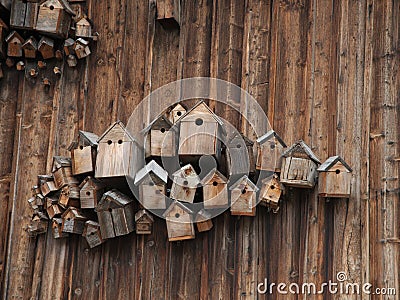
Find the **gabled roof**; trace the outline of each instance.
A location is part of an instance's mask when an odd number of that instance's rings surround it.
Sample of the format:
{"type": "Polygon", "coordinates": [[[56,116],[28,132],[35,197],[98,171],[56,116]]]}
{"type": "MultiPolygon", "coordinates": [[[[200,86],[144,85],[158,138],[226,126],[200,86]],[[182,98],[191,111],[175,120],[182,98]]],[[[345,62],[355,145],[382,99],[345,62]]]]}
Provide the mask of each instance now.
{"type": "Polygon", "coordinates": [[[65,40],[64,43],[64,47],[67,47],[72,46],[76,43],[75,42],[72,38],[69,38],[65,40]]]}
{"type": "Polygon", "coordinates": [[[148,126],[141,131],[142,134],[144,134],[151,130],[152,127],[157,123],[162,121],[166,122],[169,127],[169,128],[173,128],[174,125],[173,125],[165,115],[159,115],[161,116],[156,117],[148,126]]]}
{"type": "Polygon", "coordinates": [[[64,0],[44,0],[46,1],[42,1],[42,4],[41,2],[40,6],[44,6],[53,5],[57,3],[59,3],[60,7],[64,9],[65,9],[66,12],[74,16],[76,14],[70,6],[68,2],[64,0]]]}
{"type": "Polygon", "coordinates": [[[34,219],[38,220],[40,219],[43,220],[47,220],[49,219],[47,215],[45,213],[38,211],[33,215],[33,216],[32,220],[36,220],[34,219]]]}
{"type": "Polygon", "coordinates": [[[104,193],[100,201],[95,209],[96,212],[103,211],[110,209],[119,208],[123,207],[131,203],[133,200],[131,199],[127,196],[115,189],[112,190],[105,193],[104,193]]]}
{"type": "Polygon", "coordinates": [[[208,184],[214,177],[219,177],[225,184],[228,181],[226,177],[215,168],[214,168],[207,174],[204,177],[201,181],[201,184],[204,185],[208,184]]]}
{"type": "Polygon", "coordinates": [[[155,222],[154,221],[153,217],[147,210],[143,209],[139,211],[135,214],[135,222],[136,222],[142,218],[145,217],[149,218],[151,222],[155,222]]]}
{"type": "Polygon", "coordinates": [[[61,217],[63,218],[67,216],[71,212],[74,217],[74,219],[81,220],[87,220],[87,217],[83,215],[81,211],[78,209],[74,207],[69,207],[62,215],[61,217]]]}
{"type": "Polygon", "coordinates": [[[91,24],[86,16],[84,16],[80,18],[76,23],[76,25],[87,25],[91,26],[91,24]]]}
{"type": "Polygon", "coordinates": [[[5,41],[6,39],[6,42],[8,42],[15,37],[19,40],[22,42],[20,43],[24,43],[24,39],[22,37],[18,32],[14,31],[13,31],[6,37],[5,41]]]}
{"type": "Polygon", "coordinates": [[[71,158],[67,157],[59,156],[54,156],[53,159],[53,168],[52,170],[53,172],[62,167],[71,167],[72,165],[72,163],[71,158]]]}
{"type": "Polygon", "coordinates": [[[28,38],[25,42],[24,44],[23,42],[22,48],[24,49],[30,46],[34,49],[37,49],[38,45],[38,44],[37,40],[33,37],[32,36],[28,38]]]}
{"type": "Polygon", "coordinates": [[[237,188],[242,184],[246,184],[245,185],[250,187],[252,191],[253,191],[257,192],[259,189],[248,177],[247,175],[244,175],[232,185],[232,186],[228,189],[233,190],[237,188]]]}
{"type": "Polygon", "coordinates": [[[322,172],[327,171],[331,168],[338,162],[342,163],[344,167],[348,169],[348,171],[352,172],[352,168],[339,156],[331,156],[333,157],[329,157],[323,164],[321,164],[317,170],[317,171],[322,172]]]}
{"type": "Polygon", "coordinates": [[[284,148],[288,147],[287,146],[280,136],[273,130],[272,129],[265,134],[257,139],[256,141],[258,144],[262,144],[269,140],[270,139],[274,137],[275,137],[284,148]]]}
{"type": "Polygon", "coordinates": [[[41,49],[43,45],[46,45],[50,47],[54,47],[54,40],[48,37],[43,36],[40,40],[38,46],[39,49],[41,49]]]}
{"type": "Polygon", "coordinates": [[[100,188],[104,187],[104,184],[99,180],[91,176],[87,176],[81,183],[79,186],[80,190],[81,189],[90,181],[98,188],[100,189],[100,188]]]}
{"type": "Polygon", "coordinates": [[[280,183],[278,175],[274,174],[272,175],[267,177],[261,180],[263,181],[260,181],[264,184],[273,180],[280,183]]]}
{"type": "Polygon", "coordinates": [[[191,114],[197,110],[201,110],[201,113],[207,113],[211,115],[220,125],[223,125],[223,123],[221,119],[212,111],[204,101],[205,100],[201,100],[188,111],[180,118],[180,121],[184,120],[183,119],[191,114]]]}
{"type": "Polygon", "coordinates": [[[156,161],[152,160],[140,170],[136,173],[134,184],[137,185],[141,183],[145,177],[151,173],[155,175],[164,182],[167,183],[168,177],[168,172],[163,169],[156,161]]]}
{"type": "Polygon", "coordinates": [[[130,139],[134,142],[136,142],[136,141],[130,134],[126,129],[124,125],[121,121],[117,120],[119,121],[114,122],[98,139],[97,141],[98,143],[112,130],[115,126],[119,126],[122,129],[129,139],[130,139]]]}
{"type": "Polygon", "coordinates": [[[39,182],[43,182],[52,181],[54,180],[54,178],[52,174],[47,174],[45,175],[38,175],[38,178],[39,182]]]}
{"type": "Polygon", "coordinates": [[[78,43],[84,46],[88,46],[89,45],[89,41],[86,41],[86,40],[82,38],[78,38],[75,43],[78,43]]]}
{"type": "Polygon", "coordinates": [[[176,206],[180,207],[183,210],[189,214],[192,214],[193,212],[192,210],[187,207],[187,206],[182,203],[178,201],[174,201],[168,208],[165,212],[164,211],[163,217],[166,217],[175,207],[176,206]]]}
{"type": "Polygon", "coordinates": [[[187,111],[187,107],[182,103],[177,103],[177,104],[172,106],[171,108],[170,106],[170,111],[180,111],[182,110],[187,111]]]}
{"type": "Polygon", "coordinates": [[[211,219],[212,217],[211,213],[208,211],[204,209],[201,209],[197,214],[195,220],[197,222],[203,222],[211,219]]]}
{"type": "Polygon", "coordinates": [[[321,163],[320,161],[310,148],[303,140],[299,140],[288,149],[281,155],[284,157],[289,157],[293,155],[293,153],[299,152],[301,153],[305,153],[310,159],[319,164],[321,163]]]}
{"type": "Polygon", "coordinates": [[[84,141],[85,144],[87,144],[92,147],[97,147],[98,145],[97,141],[99,138],[97,135],[91,132],[90,132],[79,130],[78,139],[73,141],[68,148],[68,151],[72,151],[72,150],[77,148],[79,144],[79,141],[84,141]]]}
{"type": "MultiPolygon", "coordinates": [[[[233,141],[234,140],[238,138],[243,140],[247,146],[251,146],[255,143],[246,136],[242,133],[236,132],[228,138],[228,144],[231,144],[233,141]]],[[[236,148],[236,145],[235,146],[236,148]]]]}

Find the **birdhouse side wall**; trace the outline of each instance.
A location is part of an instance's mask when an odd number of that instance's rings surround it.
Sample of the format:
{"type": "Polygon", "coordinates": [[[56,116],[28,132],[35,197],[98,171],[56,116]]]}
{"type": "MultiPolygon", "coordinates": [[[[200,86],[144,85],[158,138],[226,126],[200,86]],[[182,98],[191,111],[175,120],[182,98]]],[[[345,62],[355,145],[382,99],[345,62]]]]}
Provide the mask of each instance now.
{"type": "Polygon", "coordinates": [[[105,239],[113,238],[116,236],[114,230],[113,220],[111,214],[111,212],[107,211],[100,211],[102,212],[97,212],[98,220],[98,222],[100,225],[101,236],[105,239]]]}
{"type": "Polygon", "coordinates": [[[40,184],[41,194],[42,192],[43,196],[46,196],[52,192],[56,191],[57,189],[54,181],[47,181],[40,184]]]}
{"type": "Polygon", "coordinates": [[[77,24],[76,27],[76,36],[79,37],[90,38],[92,36],[91,27],[90,25],[77,24]]]}
{"type": "Polygon", "coordinates": [[[78,184],[78,180],[73,177],[72,172],[72,168],[70,167],[62,167],[58,169],[53,173],[55,185],[57,189],[59,189],[67,185],[71,185],[78,184]]]}
{"type": "Polygon", "coordinates": [[[87,242],[88,243],[90,248],[93,248],[97,246],[102,244],[104,242],[101,236],[101,233],[99,229],[98,231],[92,232],[89,234],[85,235],[85,238],[87,242]]]}
{"type": "Polygon", "coordinates": [[[290,186],[302,188],[312,188],[315,184],[316,179],[317,175],[317,166],[312,160],[303,158],[291,157],[285,157],[282,162],[282,168],[280,182],[290,186]]]}
{"type": "Polygon", "coordinates": [[[213,223],[211,219],[208,220],[196,223],[197,228],[199,232],[203,232],[208,231],[213,227],[213,223]]]}
{"type": "Polygon", "coordinates": [[[82,221],[77,220],[73,219],[67,220],[69,219],[63,219],[62,231],[67,233],[82,234],[84,229],[84,222],[82,221]]]}
{"type": "Polygon", "coordinates": [[[72,167],[72,172],[74,175],[78,175],[93,172],[94,170],[95,162],[94,157],[94,152],[96,152],[97,151],[90,146],[81,146],[71,151],[72,167]]]}
{"type": "Polygon", "coordinates": [[[111,213],[112,218],[114,227],[115,235],[118,236],[124,235],[128,234],[134,230],[134,221],[133,217],[134,215],[133,211],[133,207],[131,204],[121,208],[113,209],[111,213]]]}
{"type": "Polygon", "coordinates": [[[18,29],[26,29],[31,30],[36,27],[38,12],[38,3],[28,2],[21,0],[14,0],[12,2],[10,18],[10,27],[18,29]]]}

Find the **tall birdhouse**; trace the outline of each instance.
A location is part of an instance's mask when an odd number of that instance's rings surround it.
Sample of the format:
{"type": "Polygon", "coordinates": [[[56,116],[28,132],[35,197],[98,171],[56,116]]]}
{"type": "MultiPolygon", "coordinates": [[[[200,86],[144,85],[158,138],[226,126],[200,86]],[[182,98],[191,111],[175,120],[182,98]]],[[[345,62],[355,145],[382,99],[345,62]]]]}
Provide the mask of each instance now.
{"type": "Polygon", "coordinates": [[[52,228],[53,238],[57,239],[64,238],[69,236],[69,233],[63,232],[62,231],[62,218],[53,218],[52,221],[52,228]]]}
{"type": "Polygon", "coordinates": [[[87,209],[96,207],[100,201],[103,195],[105,187],[104,186],[100,181],[90,176],[89,176],[85,178],[85,180],[79,185],[80,191],[80,204],[82,209],[87,209]]]}
{"type": "Polygon", "coordinates": [[[166,209],[166,186],[168,178],[168,172],[166,171],[159,165],[153,160],[143,168],[137,172],[135,179],[135,185],[139,186],[139,200],[142,205],[147,209],[166,209]]]}
{"type": "Polygon", "coordinates": [[[22,50],[22,46],[24,42],[24,39],[15,31],[13,31],[7,36],[6,41],[8,45],[7,55],[10,57],[22,57],[23,52],[22,50]]]}
{"type": "Polygon", "coordinates": [[[59,199],[59,204],[64,208],[71,206],[75,207],[79,207],[80,205],[80,193],[79,186],[75,185],[67,185],[62,188],[61,193],[59,199]]]}
{"type": "Polygon", "coordinates": [[[39,42],[38,46],[38,50],[41,54],[44,60],[45,59],[50,59],[54,57],[54,40],[51,39],[47,37],[42,37],[39,42]]]}
{"type": "Polygon", "coordinates": [[[136,141],[125,128],[122,122],[117,121],[107,129],[103,135],[98,139],[98,152],[96,162],[96,178],[116,177],[127,176],[133,179],[139,169],[140,163],[139,159],[142,151],[136,141]]]}
{"type": "Polygon", "coordinates": [[[39,185],[42,195],[45,196],[49,195],[49,194],[54,192],[58,190],[57,189],[56,184],[55,184],[53,175],[38,175],[39,185]]]}
{"type": "Polygon", "coordinates": [[[28,1],[24,0],[13,0],[11,6],[10,22],[10,26],[13,28],[27,30],[33,30],[36,26],[38,11],[38,3],[28,1]]]}
{"type": "Polygon", "coordinates": [[[100,224],[94,221],[90,220],[86,221],[84,229],[82,235],[86,240],[87,241],[90,248],[93,248],[102,244],[104,241],[101,235],[100,226],[100,224]]]}
{"type": "Polygon", "coordinates": [[[98,145],[97,141],[99,137],[93,133],[80,130],[77,139],[70,145],[68,149],[71,153],[72,165],[72,169],[73,175],[77,175],[94,172],[95,168],[97,149],[98,145]]]}
{"type": "Polygon", "coordinates": [[[77,179],[73,177],[72,172],[72,162],[70,158],[58,156],[54,156],[53,160],[53,164],[52,171],[56,188],[59,189],[65,186],[66,185],[76,185],[79,183],[77,179]]]}
{"type": "Polygon", "coordinates": [[[170,197],[175,200],[178,200],[190,203],[193,203],[196,191],[197,188],[200,182],[200,179],[193,167],[189,164],[180,169],[173,173],[173,183],[171,188],[170,197]]]}
{"type": "Polygon", "coordinates": [[[223,175],[216,169],[212,169],[201,181],[201,184],[203,188],[203,204],[205,209],[218,208],[224,208],[228,207],[228,195],[227,182],[227,178],[223,175]]]}
{"type": "Polygon", "coordinates": [[[264,135],[257,139],[257,156],[256,169],[261,171],[274,172],[280,172],[281,168],[282,160],[281,156],[287,147],[283,140],[281,138],[274,130],[270,130],[264,135]]]}
{"type": "Polygon", "coordinates": [[[146,157],[152,156],[157,157],[172,157],[176,155],[176,139],[175,128],[166,116],[160,116],[147,126],[142,132],[146,137],[146,157]]]}
{"type": "Polygon", "coordinates": [[[97,214],[100,226],[102,237],[106,239],[128,234],[134,230],[134,221],[133,204],[133,200],[128,197],[117,190],[113,189],[113,190],[106,192],[103,196],[95,210],[97,214]]]}
{"type": "Polygon", "coordinates": [[[47,232],[48,224],[48,219],[46,215],[43,213],[39,212],[34,214],[28,227],[28,234],[33,237],[34,237],[39,234],[42,234],[47,232]]]}
{"type": "Polygon", "coordinates": [[[157,21],[166,29],[178,29],[180,26],[180,13],[181,9],[180,4],[180,0],[159,0],[156,2],[157,8],[157,21]]]}
{"type": "Polygon", "coordinates": [[[53,219],[55,217],[61,217],[61,216],[64,211],[60,205],[58,203],[58,199],[55,197],[47,197],[46,200],[46,210],[48,215],[50,219],[53,219]]]}
{"type": "Polygon", "coordinates": [[[317,170],[319,172],[318,187],[318,192],[319,196],[326,197],[345,198],[349,198],[351,193],[351,189],[352,171],[351,167],[339,156],[332,156],[325,161],[317,170]]]}
{"type": "Polygon", "coordinates": [[[164,213],[163,215],[166,220],[169,241],[177,241],[191,239],[195,238],[195,234],[193,222],[193,212],[187,207],[183,204],[178,201],[174,201],[164,213]]]}
{"type": "Polygon", "coordinates": [[[6,48],[7,50],[6,43],[6,36],[8,31],[8,27],[5,22],[1,19],[0,20],[0,59],[6,59],[7,55],[6,48]]]}
{"type": "Polygon", "coordinates": [[[300,140],[288,149],[282,154],[283,159],[282,164],[280,179],[282,183],[288,186],[296,187],[301,188],[313,188],[315,184],[317,176],[317,168],[320,163],[319,159],[315,155],[312,151],[304,142],[305,141],[300,140]]]}
{"type": "Polygon", "coordinates": [[[41,3],[39,7],[39,11],[37,19],[36,28],[35,28],[38,32],[50,35],[57,38],[67,38],[70,27],[72,18],[74,12],[71,8],[66,0],[48,0],[41,3]]]}
{"type": "Polygon", "coordinates": [[[231,175],[243,175],[255,172],[255,160],[253,150],[253,142],[242,134],[237,133],[229,138],[227,146],[227,163],[230,176],[231,175]]]}
{"type": "Polygon", "coordinates": [[[92,36],[92,27],[88,19],[85,16],[80,19],[80,20],[76,22],[76,29],[75,36],[78,37],[87,38],[91,38],[92,36]]]}
{"type": "Polygon", "coordinates": [[[246,175],[237,180],[230,188],[231,198],[231,215],[251,216],[255,216],[256,212],[256,195],[259,189],[246,175]]]}
{"type": "Polygon", "coordinates": [[[179,103],[178,103],[172,107],[168,110],[166,114],[168,118],[168,119],[172,124],[176,124],[179,119],[187,112],[187,110],[183,104],[179,103]]]}
{"type": "Polygon", "coordinates": [[[154,220],[151,214],[144,209],[142,209],[135,214],[136,232],[136,234],[151,234],[152,232],[152,227],[154,220]]]}
{"type": "Polygon", "coordinates": [[[206,155],[212,155],[219,159],[221,152],[221,140],[224,134],[223,123],[211,110],[205,103],[204,101],[200,101],[179,120],[180,125],[179,146],[178,154],[183,156],[190,155],[188,156],[197,155],[201,156],[206,155]]]}
{"type": "Polygon", "coordinates": [[[32,58],[32,59],[36,58],[36,54],[38,49],[38,43],[35,38],[31,36],[31,37],[28,38],[22,46],[22,49],[24,53],[25,58],[32,58]]]}
{"type": "Polygon", "coordinates": [[[260,197],[260,204],[271,209],[276,213],[279,209],[279,203],[280,199],[283,189],[283,187],[279,180],[278,176],[275,174],[271,176],[262,180],[262,186],[259,197],[260,197]]]}
{"type": "Polygon", "coordinates": [[[62,215],[62,232],[78,234],[82,234],[84,229],[85,223],[87,221],[87,217],[83,215],[81,211],[77,208],[73,207],[69,207],[62,215]]]}
{"type": "Polygon", "coordinates": [[[213,225],[211,213],[207,211],[204,208],[197,213],[195,220],[197,227],[198,231],[201,232],[208,231],[212,229],[213,225]]]}
{"type": "Polygon", "coordinates": [[[78,38],[75,42],[74,47],[74,51],[78,59],[82,59],[90,55],[91,53],[89,46],[89,42],[88,41],[81,38],[78,38]]]}

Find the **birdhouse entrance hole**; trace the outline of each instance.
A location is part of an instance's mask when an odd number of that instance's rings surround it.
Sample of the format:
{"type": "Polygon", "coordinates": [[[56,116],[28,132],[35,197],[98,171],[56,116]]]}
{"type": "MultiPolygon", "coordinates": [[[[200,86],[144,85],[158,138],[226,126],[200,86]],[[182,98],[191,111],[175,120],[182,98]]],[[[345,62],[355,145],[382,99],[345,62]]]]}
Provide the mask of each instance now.
{"type": "Polygon", "coordinates": [[[177,116],[181,116],[182,114],[179,110],[177,113],[177,116]]]}
{"type": "Polygon", "coordinates": [[[118,140],[118,144],[122,144],[124,142],[122,140],[118,140]]]}
{"type": "Polygon", "coordinates": [[[175,215],[176,218],[179,218],[180,216],[179,212],[178,214],[177,212],[175,215]]]}
{"type": "Polygon", "coordinates": [[[107,142],[108,145],[111,145],[112,143],[111,139],[110,141],[109,139],[107,142]]]}
{"type": "Polygon", "coordinates": [[[237,148],[240,149],[241,148],[241,144],[237,144],[237,148]]]}
{"type": "Polygon", "coordinates": [[[184,180],[183,183],[183,185],[188,185],[188,181],[186,180],[184,180]]]}
{"type": "Polygon", "coordinates": [[[165,131],[165,128],[162,128],[160,129],[161,133],[165,133],[166,129],[165,131]]]}
{"type": "Polygon", "coordinates": [[[218,182],[214,181],[213,184],[213,186],[217,186],[218,184],[218,182]]]}
{"type": "Polygon", "coordinates": [[[275,144],[271,144],[270,147],[271,149],[275,149],[275,144]]]}
{"type": "Polygon", "coordinates": [[[198,126],[201,126],[203,124],[203,120],[200,118],[199,118],[195,120],[195,124],[198,126]]]}
{"type": "Polygon", "coordinates": [[[112,212],[112,209],[110,208],[107,210],[110,212],[112,212]]]}
{"type": "Polygon", "coordinates": [[[52,4],[50,7],[50,10],[54,10],[54,6],[52,4]]]}
{"type": "Polygon", "coordinates": [[[244,189],[240,192],[243,194],[247,193],[246,192],[246,189],[244,189]]]}
{"type": "Polygon", "coordinates": [[[275,186],[273,184],[270,188],[273,190],[274,188],[275,190],[275,186]]]}
{"type": "Polygon", "coordinates": [[[87,196],[90,196],[91,193],[88,191],[86,193],[87,196]]]}
{"type": "Polygon", "coordinates": [[[335,172],[336,174],[340,174],[340,170],[338,168],[335,172]]]}
{"type": "Polygon", "coordinates": [[[80,148],[78,149],[83,150],[84,147],[82,145],[78,147],[80,148]]]}

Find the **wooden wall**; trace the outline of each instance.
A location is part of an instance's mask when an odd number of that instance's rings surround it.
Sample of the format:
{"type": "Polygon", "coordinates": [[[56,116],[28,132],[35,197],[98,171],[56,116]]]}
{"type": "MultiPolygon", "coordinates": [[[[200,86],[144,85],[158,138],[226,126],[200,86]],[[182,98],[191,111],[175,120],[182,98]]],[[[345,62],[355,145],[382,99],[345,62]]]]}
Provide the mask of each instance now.
{"type": "MultiPolygon", "coordinates": [[[[155,20],[155,0],[87,0],[89,15],[101,36],[91,56],[74,70],[62,65],[63,76],[47,92],[40,82],[32,83],[21,73],[5,69],[6,77],[0,81],[0,257],[1,297],[12,299],[243,299],[265,298],[256,294],[256,286],[266,278],[271,282],[322,282],[336,279],[336,272],[345,271],[352,282],[370,282],[376,287],[396,287],[399,294],[400,243],[399,214],[399,147],[400,45],[399,34],[400,2],[387,0],[354,0],[344,1],[322,0],[189,0],[182,2],[181,31],[165,31],[155,20]],[[221,78],[237,84],[251,93],[265,110],[273,127],[289,145],[300,138],[309,143],[322,160],[337,153],[343,156],[354,168],[352,199],[326,202],[317,198],[316,192],[289,192],[278,214],[271,214],[262,208],[257,208],[257,218],[232,217],[227,213],[216,218],[212,232],[197,235],[195,240],[177,243],[168,243],[163,219],[156,219],[153,235],[146,237],[130,234],[90,251],[81,237],[75,237],[62,241],[53,239],[50,233],[31,240],[25,232],[31,212],[26,202],[37,175],[50,171],[50,161],[53,154],[66,155],[68,145],[80,128],[100,134],[115,120],[127,121],[134,106],[151,91],[173,80],[195,76],[208,76],[221,78]]],[[[226,119],[246,131],[233,112],[215,105],[214,109],[226,119]]],[[[291,298],[274,294],[268,299],[291,298]]],[[[342,299],[362,298],[342,295],[342,299]]],[[[320,299],[335,298],[327,294],[320,299]]]]}

